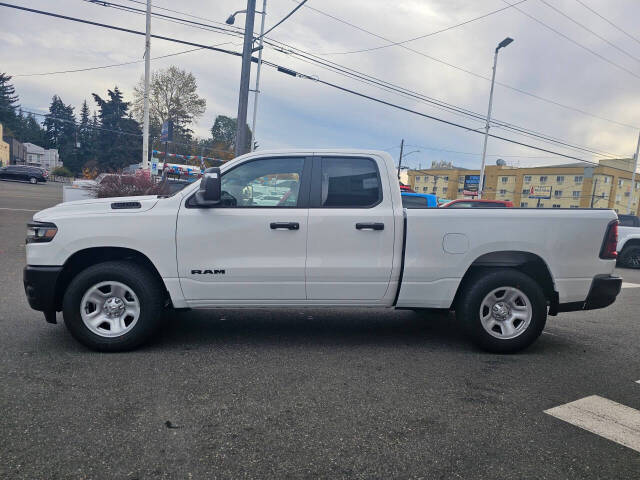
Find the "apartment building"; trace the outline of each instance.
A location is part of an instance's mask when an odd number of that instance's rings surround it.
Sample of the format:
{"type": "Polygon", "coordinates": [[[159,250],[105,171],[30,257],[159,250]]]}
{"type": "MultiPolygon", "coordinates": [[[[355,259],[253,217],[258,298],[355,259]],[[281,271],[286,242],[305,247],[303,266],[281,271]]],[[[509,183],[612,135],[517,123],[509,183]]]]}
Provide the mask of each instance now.
{"type": "MultiPolygon", "coordinates": [[[[512,201],[515,205],[524,208],[610,208],[619,213],[626,213],[630,196],[632,201],[632,211],[638,213],[640,194],[640,175],[636,175],[635,185],[631,186],[631,179],[634,163],[632,159],[602,160],[597,167],[591,164],[581,163],[542,167],[520,168],[504,165],[490,165],[485,168],[485,177],[484,198],[512,201]],[[544,189],[550,192],[550,198],[539,199],[533,198],[532,189],[534,193],[544,189]]],[[[445,199],[472,198],[480,171],[453,167],[412,170],[408,172],[410,186],[418,193],[431,193],[445,199]]]]}

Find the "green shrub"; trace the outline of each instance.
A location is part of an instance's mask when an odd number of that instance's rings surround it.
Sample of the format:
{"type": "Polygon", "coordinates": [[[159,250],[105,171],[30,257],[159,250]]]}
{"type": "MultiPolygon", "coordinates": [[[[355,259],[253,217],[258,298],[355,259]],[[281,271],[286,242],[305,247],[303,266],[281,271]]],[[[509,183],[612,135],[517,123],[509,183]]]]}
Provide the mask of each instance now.
{"type": "Polygon", "coordinates": [[[74,176],[72,172],[70,170],[63,166],[59,167],[57,167],[52,171],[52,175],[64,177],[72,177],[74,176]]]}

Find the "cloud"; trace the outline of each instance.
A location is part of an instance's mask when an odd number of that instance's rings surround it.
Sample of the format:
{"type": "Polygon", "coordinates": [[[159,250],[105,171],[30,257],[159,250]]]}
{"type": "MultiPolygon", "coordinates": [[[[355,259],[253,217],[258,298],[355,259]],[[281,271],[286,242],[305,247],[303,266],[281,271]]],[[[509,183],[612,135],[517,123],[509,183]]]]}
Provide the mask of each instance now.
{"type": "MultiPolygon", "coordinates": [[[[608,64],[511,8],[473,23],[406,44],[421,54],[396,46],[359,54],[321,56],[325,59],[485,115],[490,85],[487,81],[425,57],[434,57],[489,78],[494,46],[507,35],[516,41],[500,53],[497,76],[499,82],[620,122],[638,124],[638,79],[608,64]]],[[[410,166],[426,165],[433,160],[451,160],[461,166],[478,167],[483,137],[341,92],[313,81],[290,77],[265,66],[262,76],[257,138],[262,148],[293,146],[342,146],[388,148],[396,156],[401,137],[409,144],[427,147],[407,159],[410,166]],[[456,154],[442,150],[454,150],[477,155],[456,154]]],[[[145,38],[2,8],[0,41],[5,69],[10,75],[81,68],[142,59],[145,38]]],[[[309,4],[378,35],[398,41],[432,32],[506,6],[502,1],[443,0],[351,1],[328,0],[309,4]]],[[[575,143],[628,156],[634,152],[637,131],[598,120],[498,86],[495,92],[493,117],[575,143]]],[[[118,85],[129,100],[144,69],[143,63],[65,75],[15,77],[15,86],[25,107],[47,104],[54,93],[78,109],[84,99],[118,85]]],[[[206,135],[217,114],[236,116],[240,59],[205,50],[154,61],[153,68],[165,68],[172,63],[195,73],[201,94],[207,99],[207,110],[194,129],[197,134],[206,135]]],[[[385,45],[385,41],[303,7],[272,33],[274,38],[313,53],[344,51],[385,45]]],[[[264,58],[304,73],[420,111],[479,129],[484,123],[439,110],[427,104],[383,90],[266,48],[264,58]]],[[[519,7],[605,57],[640,75],[640,65],[538,2],[526,2],[519,7]]],[[[144,16],[71,0],[33,0],[28,6],[144,31],[144,16]]],[[[572,0],[556,0],[555,6],[640,59],[640,46],[572,0]]],[[[204,44],[231,41],[233,50],[241,49],[237,38],[154,19],[153,32],[204,44]]],[[[185,0],[169,7],[220,22],[244,5],[241,0],[210,2],[185,0]]],[[[613,5],[605,0],[591,0],[589,4],[626,30],[633,31],[633,21],[640,13],[640,5],[631,0],[622,0],[613,5]]],[[[563,162],[567,159],[539,159],[547,154],[491,139],[488,145],[492,160],[503,154],[508,162],[563,162]]],[[[587,159],[596,157],[495,128],[494,133],[587,159]]],[[[269,2],[266,25],[272,25],[296,5],[292,2],[269,2]]],[[[191,48],[155,39],[151,41],[153,57],[191,48]]],[[[243,25],[244,18],[239,15],[237,25],[243,25]]]]}

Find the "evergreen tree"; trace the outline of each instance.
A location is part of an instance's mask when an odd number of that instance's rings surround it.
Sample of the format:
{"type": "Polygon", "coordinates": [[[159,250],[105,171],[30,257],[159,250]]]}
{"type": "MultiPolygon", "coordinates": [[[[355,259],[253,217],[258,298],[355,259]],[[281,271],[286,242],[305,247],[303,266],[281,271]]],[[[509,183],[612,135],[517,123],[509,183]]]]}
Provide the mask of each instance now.
{"type": "Polygon", "coordinates": [[[94,93],[93,97],[99,108],[99,121],[101,130],[98,130],[96,145],[97,150],[96,156],[100,169],[104,171],[111,171],[120,169],[134,163],[139,163],[142,155],[142,134],[139,124],[134,120],[129,112],[130,103],[124,101],[121,91],[116,87],[112,90],[108,90],[108,99],[104,99],[94,93]]]}
{"type": "Polygon", "coordinates": [[[65,165],[73,165],[77,163],[76,135],[76,128],[75,117],[72,106],[64,104],[58,96],[54,95],[44,122],[46,142],[45,148],[54,148],[58,150],[61,159],[65,165]]]}
{"type": "Polygon", "coordinates": [[[16,95],[14,86],[10,82],[12,77],[4,73],[0,73],[0,123],[2,123],[7,135],[16,134],[20,127],[18,120],[16,111],[18,107],[18,96],[16,95]]]}
{"type": "MultiPolygon", "coordinates": [[[[88,105],[86,100],[84,100],[80,112],[80,122],[77,129],[77,138],[80,145],[78,149],[77,161],[70,164],[65,164],[65,166],[73,172],[80,172],[84,164],[95,157],[94,143],[96,139],[94,134],[95,130],[93,127],[88,105]]],[[[97,117],[94,113],[94,117],[93,121],[97,124],[97,117]]]]}

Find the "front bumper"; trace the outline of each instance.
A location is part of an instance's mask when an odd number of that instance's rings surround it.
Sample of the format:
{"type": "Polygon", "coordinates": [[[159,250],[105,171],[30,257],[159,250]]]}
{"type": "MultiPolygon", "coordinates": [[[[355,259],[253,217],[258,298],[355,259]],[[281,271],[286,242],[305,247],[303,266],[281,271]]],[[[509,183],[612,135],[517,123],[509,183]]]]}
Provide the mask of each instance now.
{"type": "Polygon", "coordinates": [[[606,307],[612,304],[620,292],[622,283],[622,278],[610,275],[597,275],[592,282],[589,293],[585,301],[557,304],[553,312],[550,310],[550,314],[554,315],[554,313],[597,309],[606,307]]]}
{"type": "Polygon", "coordinates": [[[55,323],[56,301],[55,294],[57,281],[63,267],[59,266],[33,266],[27,265],[23,271],[23,280],[25,291],[29,305],[35,310],[44,312],[46,320],[51,323],[55,323]]]}

